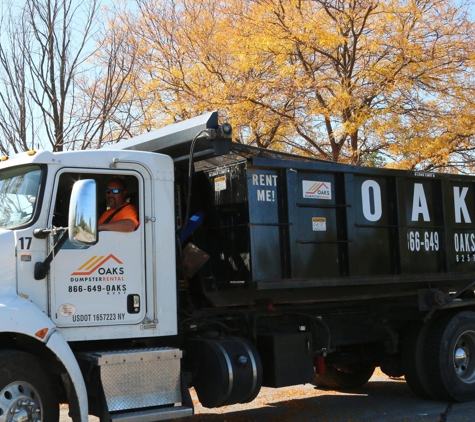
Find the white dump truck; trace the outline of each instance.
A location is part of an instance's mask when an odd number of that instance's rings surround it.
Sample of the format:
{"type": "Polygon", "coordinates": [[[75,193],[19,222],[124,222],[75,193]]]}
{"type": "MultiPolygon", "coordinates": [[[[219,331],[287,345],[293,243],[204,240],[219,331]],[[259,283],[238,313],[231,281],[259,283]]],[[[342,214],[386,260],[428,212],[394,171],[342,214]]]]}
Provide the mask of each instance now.
{"type": "Polygon", "coordinates": [[[62,152],[31,151],[0,159],[0,422],[27,421],[53,422],[59,420],[59,403],[68,403],[73,422],[87,422],[89,414],[98,416],[101,422],[150,422],[194,415],[189,390],[193,386],[202,405],[210,408],[253,401],[262,386],[279,387],[313,382],[323,388],[354,389],[366,384],[376,367],[391,376],[404,376],[412,390],[422,397],[463,402],[475,399],[475,220],[475,177],[355,167],[232,143],[232,126],[219,123],[216,111],[98,150],[62,152]],[[98,217],[106,207],[104,193],[108,181],[118,176],[126,184],[128,201],[137,207],[140,226],[133,232],[98,231],[98,217]]]}

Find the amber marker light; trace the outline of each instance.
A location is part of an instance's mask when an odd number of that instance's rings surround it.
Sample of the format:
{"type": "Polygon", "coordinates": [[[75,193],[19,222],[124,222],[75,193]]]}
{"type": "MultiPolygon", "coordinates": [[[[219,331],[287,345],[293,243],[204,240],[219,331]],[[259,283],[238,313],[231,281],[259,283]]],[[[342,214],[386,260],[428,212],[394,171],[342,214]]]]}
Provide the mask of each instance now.
{"type": "Polygon", "coordinates": [[[9,157],[7,156],[3,156],[0,158],[0,162],[1,160],[2,162],[8,160],[9,157]]]}
{"type": "Polygon", "coordinates": [[[44,339],[49,330],[48,328],[43,328],[35,333],[35,337],[36,336],[41,339],[44,339]]]}
{"type": "Polygon", "coordinates": [[[36,151],[34,150],[29,150],[28,152],[27,150],[27,155],[32,156],[36,154],[36,151]]]}

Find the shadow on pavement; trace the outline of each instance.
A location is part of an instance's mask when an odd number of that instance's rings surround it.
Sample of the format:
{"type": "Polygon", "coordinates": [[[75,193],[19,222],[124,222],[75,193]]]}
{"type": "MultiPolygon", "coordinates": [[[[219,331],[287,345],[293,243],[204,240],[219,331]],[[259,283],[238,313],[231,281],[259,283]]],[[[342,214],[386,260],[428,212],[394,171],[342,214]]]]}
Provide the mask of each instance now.
{"type": "Polygon", "coordinates": [[[460,404],[451,404],[420,399],[410,391],[404,380],[386,378],[384,381],[371,381],[364,387],[356,391],[346,393],[329,390],[318,389],[314,386],[310,385],[292,387],[276,390],[267,388],[263,388],[256,401],[250,404],[228,406],[217,409],[204,409],[198,404],[195,408],[195,414],[194,418],[180,419],[179,422],[287,422],[303,422],[307,421],[326,422],[355,422],[359,421],[372,422],[470,422],[475,421],[475,409],[472,403],[460,404]]]}

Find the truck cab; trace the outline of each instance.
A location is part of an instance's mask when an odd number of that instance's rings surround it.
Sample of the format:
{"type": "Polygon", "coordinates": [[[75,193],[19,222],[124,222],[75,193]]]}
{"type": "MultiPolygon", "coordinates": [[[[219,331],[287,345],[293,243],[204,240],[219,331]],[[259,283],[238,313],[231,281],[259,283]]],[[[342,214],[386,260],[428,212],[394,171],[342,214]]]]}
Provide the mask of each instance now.
{"type": "MultiPolygon", "coordinates": [[[[168,156],[132,151],[103,151],[54,154],[46,151],[22,153],[2,162],[0,167],[0,236],[2,269],[0,308],[0,336],[2,343],[24,353],[45,356],[56,369],[57,374],[41,374],[45,379],[55,379],[59,396],[75,392],[77,420],[87,421],[87,399],[86,388],[78,363],[77,353],[84,353],[100,345],[104,352],[114,348],[113,343],[122,343],[124,348],[130,348],[141,339],[173,336],[177,335],[175,251],[174,212],[174,176],[172,160],[168,156]],[[86,217],[86,210],[73,210],[86,225],[97,225],[97,217],[105,208],[104,190],[107,183],[112,177],[120,177],[127,182],[128,201],[133,201],[138,210],[140,226],[132,233],[100,232],[94,242],[72,243],[67,234],[73,186],[79,181],[89,181],[93,187],[93,212],[86,217]],[[58,381],[63,375],[67,381],[58,381]]],[[[0,413],[6,414],[16,406],[5,406],[0,413]]],[[[169,352],[156,351],[154,356],[168,356],[169,352]]],[[[42,420],[55,420],[48,417],[34,414],[42,420]]]]}
{"type": "Polygon", "coordinates": [[[475,231],[471,220],[475,214],[475,179],[466,176],[356,167],[233,143],[231,125],[219,123],[216,111],[98,150],[64,152],[30,151],[0,160],[0,421],[58,421],[59,403],[68,403],[72,422],[87,422],[89,414],[98,416],[101,422],[150,422],[194,415],[189,387],[193,387],[202,406],[210,408],[253,401],[262,386],[275,388],[313,382],[319,387],[347,390],[364,386],[378,366],[387,376],[403,377],[419,397],[460,402],[475,400],[475,231]],[[98,231],[98,219],[106,207],[104,191],[112,178],[121,178],[127,188],[127,200],[137,208],[139,225],[134,232],[98,231]]]}

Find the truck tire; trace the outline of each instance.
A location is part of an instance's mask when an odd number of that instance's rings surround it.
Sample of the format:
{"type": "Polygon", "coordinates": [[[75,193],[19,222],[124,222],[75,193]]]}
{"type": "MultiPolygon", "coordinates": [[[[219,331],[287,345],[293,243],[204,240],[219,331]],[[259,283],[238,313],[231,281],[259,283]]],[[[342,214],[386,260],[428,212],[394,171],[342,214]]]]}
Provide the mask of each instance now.
{"type": "Polygon", "coordinates": [[[460,402],[466,402],[475,400],[475,313],[471,311],[462,311],[455,314],[447,314],[434,323],[429,331],[425,350],[426,370],[429,381],[434,388],[438,399],[460,402]]]}
{"type": "Polygon", "coordinates": [[[329,388],[339,390],[352,390],[357,389],[366,384],[373,374],[375,369],[374,365],[367,364],[341,365],[325,365],[325,374],[316,374],[315,379],[315,384],[319,387],[329,388]]]}
{"type": "Polygon", "coordinates": [[[405,334],[402,340],[401,362],[406,382],[413,393],[422,398],[427,399],[436,399],[436,394],[426,374],[426,366],[424,352],[428,332],[431,324],[429,322],[425,323],[414,323],[405,334]]]}
{"type": "Polygon", "coordinates": [[[5,422],[9,420],[34,421],[38,420],[52,422],[57,422],[59,419],[59,403],[54,391],[55,391],[49,375],[43,368],[44,366],[41,361],[31,354],[15,350],[0,350],[0,422],[5,422]]]}

